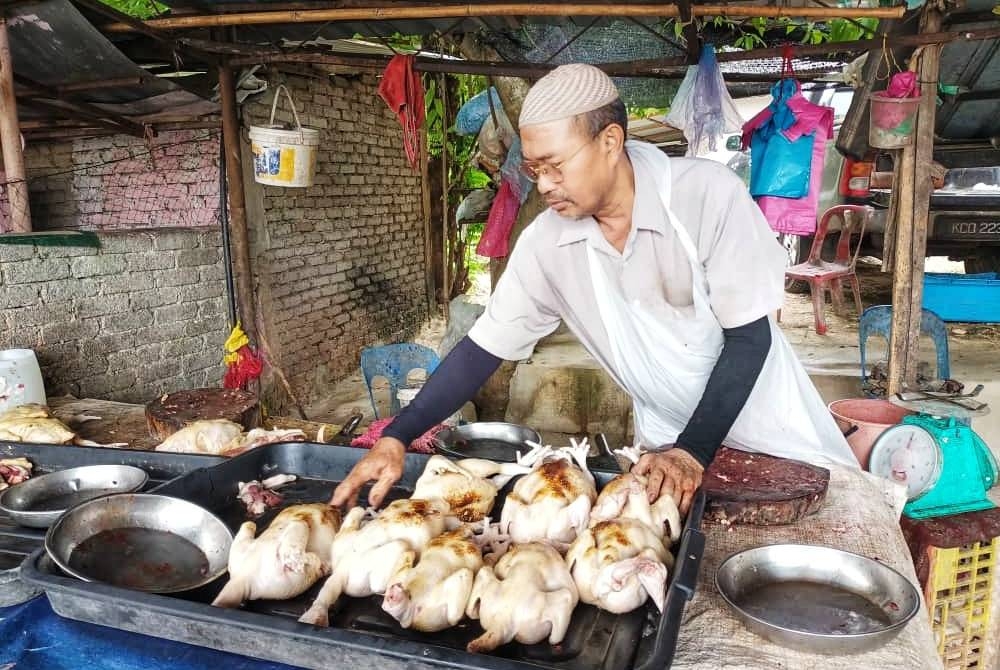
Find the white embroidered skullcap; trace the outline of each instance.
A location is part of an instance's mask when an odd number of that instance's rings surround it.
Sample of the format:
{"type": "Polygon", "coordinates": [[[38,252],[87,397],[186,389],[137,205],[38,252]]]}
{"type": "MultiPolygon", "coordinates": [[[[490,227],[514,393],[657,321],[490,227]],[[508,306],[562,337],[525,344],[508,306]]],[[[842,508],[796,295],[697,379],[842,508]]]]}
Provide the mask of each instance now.
{"type": "Polygon", "coordinates": [[[524,99],[519,119],[519,127],[549,122],[570,117],[601,108],[619,98],[619,93],[610,77],[598,68],[592,65],[576,63],[559,66],[540,79],[533,85],[524,99]]]}

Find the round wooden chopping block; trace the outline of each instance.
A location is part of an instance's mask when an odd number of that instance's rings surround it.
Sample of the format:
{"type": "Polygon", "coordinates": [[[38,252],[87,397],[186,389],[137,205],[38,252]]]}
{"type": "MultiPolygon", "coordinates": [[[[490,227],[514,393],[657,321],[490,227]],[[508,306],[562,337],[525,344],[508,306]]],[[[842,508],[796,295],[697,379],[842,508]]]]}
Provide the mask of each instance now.
{"type": "Polygon", "coordinates": [[[719,449],[713,461],[704,473],[702,485],[707,501],[705,519],[728,524],[778,525],[794,523],[803,517],[818,511],[825,500],[830,474],[828,470],[799,461],[740,451],[723,447],[719,449]]]}
{"type": "Polygon", "coordinates": [[[255,394],[238,389],[212,388],[203,388],[181,391],[165,395],[147,404],[145,408],[145,414],[150,435],[161,442],[185,426],[197,420],[226,419],[242,425],[247,430],[258,427],[260,419],[259,403],[255,394]]]}

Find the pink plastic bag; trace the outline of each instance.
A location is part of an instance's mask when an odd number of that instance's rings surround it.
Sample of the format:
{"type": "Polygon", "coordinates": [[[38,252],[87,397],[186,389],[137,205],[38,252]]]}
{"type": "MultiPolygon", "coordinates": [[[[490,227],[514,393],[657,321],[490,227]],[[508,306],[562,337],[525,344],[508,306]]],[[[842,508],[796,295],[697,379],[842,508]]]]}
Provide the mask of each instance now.
{"type": "Polygon", "coordinates": [[[917,77],[917,73],[910,71],[898,72],[892,76],[884,94],[889,97],[900,98],[907,98],[918,97],[920,94],[920,89],[917,77]]]}
{"type": "MultiPolygon", "coordinates": [[[[354,438],[351,443],[351,447],[366,448],[371,448],[381,437],[385,428],[393,421],[394,417],[386,417],[372,422],[364,434],[354,438]]],[[[437,424],[423,435],[415,440],[408,446],[408,450],[412,452],[429,454],[434,452],[433,446],[435,435],[441,430],[445,428],[445,424],[437,424]]]]}
{"type": "Polygon", "coordinates": [[[504,179],[493,201],[485,228],[476,250],[477,255],[492,258],[505,257],[509,255],[509,241],[511,230],[516,219],[520,204],[516,191],[509,180],[504,179]]]}
{"type": "Polygon", "coordinates": [[[807,134],[813,134],[813,144],[809,186],[808,192],[802,198],[787,198],[771,196],[763,196],[756,199],[770,226],[777,233],[800,235],[813,235],[816,229],[819,198],[822,182],[822,175],[827,141],[833,137],[833,108],[812,104],[798,93],[787,101],[797,120],[784,131],[789,140],[794,141],[807,134]]]}

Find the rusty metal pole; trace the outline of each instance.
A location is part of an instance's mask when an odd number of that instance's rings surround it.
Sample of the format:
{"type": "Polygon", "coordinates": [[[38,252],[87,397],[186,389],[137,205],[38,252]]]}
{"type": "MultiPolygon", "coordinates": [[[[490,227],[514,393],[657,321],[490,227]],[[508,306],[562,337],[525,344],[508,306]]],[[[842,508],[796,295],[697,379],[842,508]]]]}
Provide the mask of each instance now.
{"type": "Polygon", "coordinates": [[[219,80],[222,115],[223,142],[227,183],[231,250],[234,268],[238,311],[242,327],[256,347],[257,341],[253,281],[250,256],[240,144],[239,127],[233,72],[226,64],[219,66],[219,80]]]}
{"type": "Polygon", "coordinates": [[[7,193],[10,206],[10,232],[23,233],[31,231],[31,220],[20,132],[18,120],[11,52],[8,37],[6,19],[0,18],[0,147],[3,159],[7,193]]]}

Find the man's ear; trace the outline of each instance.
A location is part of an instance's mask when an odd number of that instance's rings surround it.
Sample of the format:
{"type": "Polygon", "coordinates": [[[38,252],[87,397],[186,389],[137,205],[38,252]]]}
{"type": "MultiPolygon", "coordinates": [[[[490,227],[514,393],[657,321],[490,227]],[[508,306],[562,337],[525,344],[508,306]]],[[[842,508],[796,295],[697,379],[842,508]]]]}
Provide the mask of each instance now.
{"type": "Polygon", "coordinates": [[[619,124],[611,124],[602,131],[603,134],[600,140],[602,148],[610,153],[616,153],[622,151],[626,137],[624,129],[619,124]]]}

